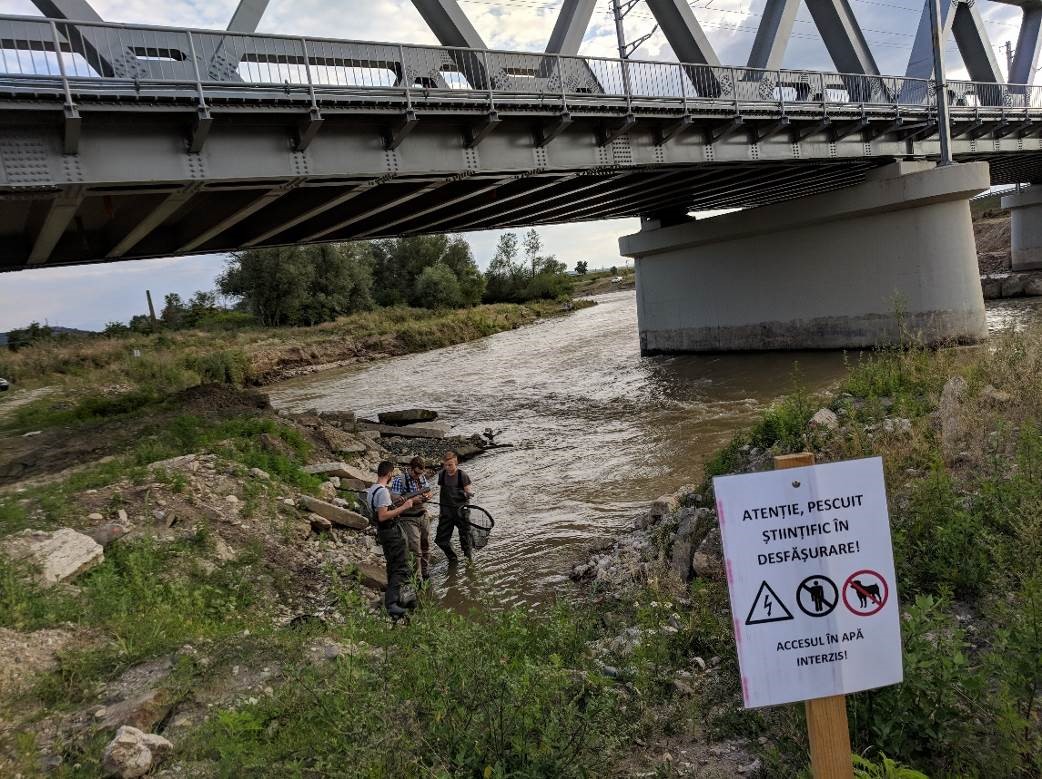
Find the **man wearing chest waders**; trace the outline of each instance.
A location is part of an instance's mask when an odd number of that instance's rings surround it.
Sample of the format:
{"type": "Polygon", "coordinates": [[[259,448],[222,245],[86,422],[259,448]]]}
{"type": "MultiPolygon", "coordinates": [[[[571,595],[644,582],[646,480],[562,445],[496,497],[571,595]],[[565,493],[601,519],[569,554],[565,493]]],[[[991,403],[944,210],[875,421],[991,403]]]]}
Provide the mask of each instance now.
{"type": "Polygon", "coordinates": [[[470,477],[458,467],[458,456],[456,452],[450,451],[443,456],[443,468],[438,476],[440,513],[435,541],[451,564],[459,559],[451,545],[453,530],[458,528],[460,544],[463,553],[468,559],[472,559],[469,526],[461,515],[461,510],[467,503],[472,493],[470,477]]]}
{"type": "Polygon", "coordinates": [[[386,563],[387,583],[384,599],[385,609],[391,617],[397,619],[407,615],[407,606],[415,604],[415,597],[404,603],[400,601],[402,586],[411,575],[406,535],[399,523],[399,517],[421,501],[417,498],[406,500],[396,507],[393,503],[389,485],[394,469],[392,462],[384,461],[379,464],[377,472],[378,481],[367,490],[366,499],[376,522],[378,542],[382,548],[386,563]]]}

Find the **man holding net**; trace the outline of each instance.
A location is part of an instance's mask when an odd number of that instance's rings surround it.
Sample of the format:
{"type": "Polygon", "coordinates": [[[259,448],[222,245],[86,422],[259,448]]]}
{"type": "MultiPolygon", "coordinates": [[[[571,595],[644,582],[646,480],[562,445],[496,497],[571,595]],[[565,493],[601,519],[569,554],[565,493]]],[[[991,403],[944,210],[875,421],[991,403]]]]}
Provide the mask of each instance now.
{"type": "Polygon", "coordinates": [[[449,451],[444,454],[442,461],[443,467],[438,476],[437,482],[440,488],[439,501],[439,519],[435,541],[442,550],[450,564],[457,561],[458,557],[452,547],[451,542],[453,531],[458,529],[460,545],[466,559],[472,559],[472,550],[470,528],[465,517],[465,508],[473,492],[469,476],[459,468],[457,452],[449,451]]]}

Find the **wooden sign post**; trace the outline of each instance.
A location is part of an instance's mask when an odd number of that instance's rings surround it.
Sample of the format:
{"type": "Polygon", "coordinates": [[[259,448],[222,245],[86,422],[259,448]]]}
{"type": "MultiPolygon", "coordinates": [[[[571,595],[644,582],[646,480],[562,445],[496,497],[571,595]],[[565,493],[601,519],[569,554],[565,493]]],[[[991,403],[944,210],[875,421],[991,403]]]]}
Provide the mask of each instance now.
{"type": "MultiPolygon", "coordinates": [[[[837,695],[819,699],[807,700],[805,706],[810,746],[812,770],[815,779],[852,779],[853,772],[845,695],[837,695]]],[[[811,452],[774,457],[774,466],[776,470],[816,465],[815,458],[811,452]]]]}

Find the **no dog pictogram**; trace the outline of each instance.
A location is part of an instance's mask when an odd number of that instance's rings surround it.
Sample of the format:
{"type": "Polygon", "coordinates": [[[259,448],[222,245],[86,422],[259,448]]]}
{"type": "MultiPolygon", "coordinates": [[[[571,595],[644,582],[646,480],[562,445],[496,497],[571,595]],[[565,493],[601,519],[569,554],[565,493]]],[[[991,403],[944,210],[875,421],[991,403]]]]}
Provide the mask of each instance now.
{"type": "Polygon", "coordinates": [[[864,569],[851,574],[844,584],[842,594],[845,605],[850,612],[858,616],[867,617],[878,613],[885,605],[888,599],[889,589],[886,580],[878,573],[869,569],[864,569]]]}

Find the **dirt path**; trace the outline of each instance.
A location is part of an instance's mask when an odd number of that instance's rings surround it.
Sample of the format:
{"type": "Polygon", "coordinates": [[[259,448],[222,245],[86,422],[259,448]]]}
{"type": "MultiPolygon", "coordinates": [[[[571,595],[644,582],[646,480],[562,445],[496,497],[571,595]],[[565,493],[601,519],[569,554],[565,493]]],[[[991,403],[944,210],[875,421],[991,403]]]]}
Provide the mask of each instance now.
{"type": "Polygon", "coordinates": [[[47,386],[29,390],[13,390],[0,394],[0,424],[4,423],[16,410],[34,401],[57,393],[60,389],[55,386],[47,386]]]}

